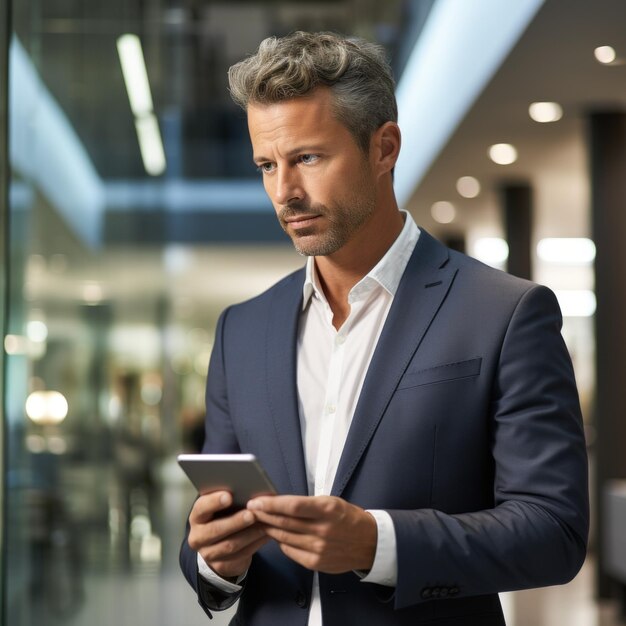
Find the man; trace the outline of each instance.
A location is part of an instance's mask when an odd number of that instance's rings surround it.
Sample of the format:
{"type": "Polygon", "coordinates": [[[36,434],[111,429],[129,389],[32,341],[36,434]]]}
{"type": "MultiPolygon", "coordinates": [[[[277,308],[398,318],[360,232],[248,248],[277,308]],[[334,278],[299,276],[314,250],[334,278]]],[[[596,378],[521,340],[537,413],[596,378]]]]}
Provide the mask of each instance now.
{"type": "Polygon", "coordinates": [[[375,45],[334,35],[300,33],[263,41],[257,53],[230,69],[231,95],[247,112],[254,157],[280,223],[308,264],[257,298],[226,310],[219,320],[208,377],[205,453],[254,452],[282,495],[255,498],[243,511],[221,516],[232,500],[227,492],[201,495],[192,508],[180,563],[207,613],[240,602],[233,623],[255,626],[384,625],[492,626],[504,624],[497,592],[566,582],[576,574],[584,559],[588,526],[585,446],[573,373],[560,333],[561,316],[551,291],[492,269],[439,244],[397,208],[393,190],[393,169],[400,149],[393,81],[382,52],[375,45]]]}

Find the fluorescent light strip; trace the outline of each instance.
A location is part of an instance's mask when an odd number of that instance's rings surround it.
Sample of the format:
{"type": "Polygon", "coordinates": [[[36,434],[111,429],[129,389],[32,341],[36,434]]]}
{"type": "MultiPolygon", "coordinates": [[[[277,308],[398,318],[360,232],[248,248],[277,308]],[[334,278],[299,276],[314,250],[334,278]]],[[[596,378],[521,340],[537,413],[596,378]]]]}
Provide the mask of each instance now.
{"type": "Polygon", "coordinates": [[[154,114],[150,114],[140,118],[136,118],[135,123],[143,163],[147,173],[153,176],[157,176],[163,173],[166,167],[166,161],[162,142],[158,124],[154,114]]]}
{"type": "Polygon", "coordinates": [[[136,117],[140,117],[153,111],[153,104],[147,72],[140,40],[136,35],[126,34],[119,37],[117,41],[117,47],[125,83],[130,103],[131,109],[136,117]]]}
{"type": "Polygon", "coordinates": [[[141,42],[135,34],[125,34],[118,38],[117,46],[131,109],[135,117],[135,125],[142,159],[146,172],[152,176],[158,176],[166,170],[166,162],[163,144],[157,120],[153,110],[153,102],[141,42]]]}

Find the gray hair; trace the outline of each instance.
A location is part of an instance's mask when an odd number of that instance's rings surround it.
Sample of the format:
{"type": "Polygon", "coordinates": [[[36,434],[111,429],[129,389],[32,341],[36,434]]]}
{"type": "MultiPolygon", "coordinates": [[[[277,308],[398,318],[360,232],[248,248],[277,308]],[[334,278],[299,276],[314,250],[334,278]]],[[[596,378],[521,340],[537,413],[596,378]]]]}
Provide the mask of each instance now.
{"type": "Polygon", "coordinates": [[[362,150],[368,152],[371,134],[387,121],[397,121],[397,107],[394,91],[395,83],[383,47],[359,38],[348,38],[332,33],[310,33],[298,31],[281,38],[269,37],[262,41],[256,53],[232,66],[228,72],[230,91],[233,100],[246,111],[249,103],[268,104],[307,95],[317,87],[328,86],[333,94],[333,106],[336,117],[351,133],[362,150]]]}

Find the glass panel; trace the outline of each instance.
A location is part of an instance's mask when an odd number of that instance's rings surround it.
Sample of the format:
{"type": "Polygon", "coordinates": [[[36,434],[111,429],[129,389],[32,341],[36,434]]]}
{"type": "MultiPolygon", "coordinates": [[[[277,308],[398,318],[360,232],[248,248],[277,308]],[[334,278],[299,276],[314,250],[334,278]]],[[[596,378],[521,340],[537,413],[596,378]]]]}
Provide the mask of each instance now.
{"type": "MultiPolygon", "coordinates": [[[[8,208],[7,198],[8,178],[6,133],[7,121],[7,72],[6,74],[9,28],[8,19],[8,6],[6,0],[0,0],[0,169],[0,336],[4,337],[5,333],[6,311],[6,277],[8,272],[6,255],[8,238],[7,227],[8,208]]],[[[0,550],[3,556],[0,574],[0,606],[4,606],[4,585],[6,568],[5,551],[5,537],[4,528],[5,522],[4,457],[0,455],[2,463],[0,486],[0,550]]],[[[5,353],[3,348],[0,352],[0,423],[4,425],[4,377],[5,353]]],[[[4,450],[4,428],[0,428],[0,449],[4,450]]]]}
{"type": "MultiPolygon", "coordinates": [[[[178,569],[178,549],[194,492],[175,462],[176,453],[198,449],[203,436],[204,381],[217,314],[229,303],[253,296],[302,263],[280,231],[251,162],[245,118],[229,100],[225,80],[226,67],[252,50],[267,34],[305,28],[345,30],[359,11],[358,3],[322,3],[319,9],[297,2],[276,3],[276,11],[268,11],[265,3],[174,3],[163,0],[91,2],[76,0],[21,0],[13,3],[13,37],[10,49],[10,238],[9,310],[6,341],[7,525],[7,624],[20,625],[201,624],[207,620],[178,569]],[[151,90],[151,104],[131,110],[122,71],[118,39],[127,33],[140,37],[151,90]],[[140,151],[139,138],[156,123],[165,150],[140,151]]],[[[400,3],[365,3],[372,18],[384,21],[380,35],[393,42],[400,3]]],[[[360,13],[365,35],[376,28],[360,13]]]]}

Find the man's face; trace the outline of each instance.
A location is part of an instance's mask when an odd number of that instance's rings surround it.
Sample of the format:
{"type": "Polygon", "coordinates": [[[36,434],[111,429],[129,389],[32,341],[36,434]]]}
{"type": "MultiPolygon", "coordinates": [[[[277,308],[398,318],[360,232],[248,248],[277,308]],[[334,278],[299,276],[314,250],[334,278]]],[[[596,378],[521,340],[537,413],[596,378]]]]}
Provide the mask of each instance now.
{"type": "Polygon", "coordinates": [[[313,256],[330,255],[342,248],[370,217],[376,205],[375,179],[368,157],[359,148],[350,132],[333,115],[330,91],[322,86],[307,96],[267,105],[250,104],[248,108],[248,122],[255,162],[262,173],[265,189],[273,204],[282,227],[291,238],[297,251],[302,255],[313,256]]]}

